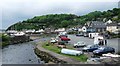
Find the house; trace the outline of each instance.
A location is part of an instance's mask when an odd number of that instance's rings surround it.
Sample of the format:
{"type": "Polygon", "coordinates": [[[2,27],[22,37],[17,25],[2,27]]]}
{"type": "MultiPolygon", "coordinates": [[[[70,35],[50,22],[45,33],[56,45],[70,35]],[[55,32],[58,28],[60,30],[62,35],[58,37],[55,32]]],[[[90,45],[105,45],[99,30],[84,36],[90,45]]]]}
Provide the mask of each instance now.
{"type": "Polygon", "coordinates": [[[87,33],[96,32],[94,31],[96,30],[91,27],[87,26],[83,26],[81,30],[82,30],[82,32],[87,33]]]}
{"type": "Polygon", "coordinates": [[[39,33],[41,33],[45,31],[42,29],[40,29],[34,32],[39,33]]]}
{"type": "Polygon", "coordinates": [[[29,29],[31,30],[26,30],[25,33],[34,33],[35,31],[35,29],[29,29]]]}
{"type": "Polygon", "coordinates": [[[97,32],[105,32],[106,30],[106,24],[105,26],[104,22],[98,21],[92,21],[90,25],[90,27],[94,29],[96,33],[97,32]]]}
{"type": "Polygon", "coordinates": [[[54,28],[45,28],[44,32],[47,33],[53,33],[54,32],[54,28]]]}
{"type": "Polygon", "coordinates": [[[65,30],[65,28],[58,28],[60,29],[56,29],[55,32],[64,32],[65,30]]]}
{"type": "Polygon", "coordinates": [[[79,26],[78,29],[79,32],[82,32],[82,27],[84,26],[79,26]]]}
{"type": "Polygon", "coordinates": [[[7,33],[9,34],[13,34],[19,32],[15,30],[8,30],[7,33]]]}
{"type": "Polygon", "coordinates": [[[106,29],[107,31],[115,33],[114,32],[120,31],[120,24],[116,23],[110,23],[105,26],[107,26],[106,29]]]}
{"type": "Polygon", "coordinates": [[[109,20],[104,24],[108,24],[113,23],[111,22],[113,21],[109,20]]]}
{"type": "Polygon", "coordinates": [[[86,23],[85,26],[82,27],[82,31],[85,32],[89,32],[87,33],[94,32],[102,32],[106,31],[106,26],[104,22],[98,21],[93,21],[86,23]]]}

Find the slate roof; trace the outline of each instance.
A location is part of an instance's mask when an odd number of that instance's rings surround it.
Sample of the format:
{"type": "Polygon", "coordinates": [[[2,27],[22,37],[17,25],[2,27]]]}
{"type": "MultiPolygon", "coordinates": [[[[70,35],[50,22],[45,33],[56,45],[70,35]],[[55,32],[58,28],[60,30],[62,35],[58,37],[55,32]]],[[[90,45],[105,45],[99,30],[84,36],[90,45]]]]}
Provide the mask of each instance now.
{"type": "Polygon", "coordinates": [[[90,25],[89,26],[89,27],[96,28],[106,28],[106,26],[104,22],[100,21],[92,21],[90,25]]]}
{"type": "Polygon", "coordinates": [[[107,24],[107,26],[120,26],[120,24],[114,23],[111,23],[107,24]]]}

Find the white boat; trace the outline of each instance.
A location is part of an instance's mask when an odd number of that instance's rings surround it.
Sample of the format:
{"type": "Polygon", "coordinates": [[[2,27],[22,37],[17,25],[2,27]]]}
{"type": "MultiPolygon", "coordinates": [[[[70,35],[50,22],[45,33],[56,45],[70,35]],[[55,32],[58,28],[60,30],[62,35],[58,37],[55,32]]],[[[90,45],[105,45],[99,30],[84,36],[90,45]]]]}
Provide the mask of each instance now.
{"type": "Polygon", "coordinates": [[[78,56],[82,54],[84,53],[81,51],[74,50],[68,49],[64,49],[64,47],[61,51],[61,53],[66,54],[78,56]]]}

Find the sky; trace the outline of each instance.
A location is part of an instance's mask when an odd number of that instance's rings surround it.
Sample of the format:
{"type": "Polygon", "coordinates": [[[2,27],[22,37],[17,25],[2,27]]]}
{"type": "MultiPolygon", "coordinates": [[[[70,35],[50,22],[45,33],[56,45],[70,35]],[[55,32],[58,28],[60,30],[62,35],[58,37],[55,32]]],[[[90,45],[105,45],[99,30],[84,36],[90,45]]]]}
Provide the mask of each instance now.
{"type": "Polygon", "coordinates": [[[105,11],[110,9],[117,8],[118,6],[118,1],[120,0],[2,0],[0,3],[0,15],[1,13],[0,18],[1,21],[0,26],[1,29],[5,29],[9,27],[10,25],[15,24],[15,23],[20,21],[27,20],[29,18],[31,18],[35,16],[39,16],[49,14],[64,14],[62,13],[71,14],[69,13],[79,15],[84,15],[90,12],[97,11],[105,11]]]}

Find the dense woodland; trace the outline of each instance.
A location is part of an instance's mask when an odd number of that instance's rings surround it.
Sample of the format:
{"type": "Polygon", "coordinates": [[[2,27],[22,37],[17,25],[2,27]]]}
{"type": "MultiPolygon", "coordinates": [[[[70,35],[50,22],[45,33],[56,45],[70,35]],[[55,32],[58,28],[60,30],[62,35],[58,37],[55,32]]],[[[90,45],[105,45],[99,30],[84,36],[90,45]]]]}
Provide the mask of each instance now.
{"type": "Polygon", "coordinates": [[[72,14],[52,14],[40,16],[36,16],[30,19],[25,20],[21,22],[19,22],[15,24],[10,26],[7,30],[14,29],[18,30],[29,29],[35,29],[37,30],[42,28],[43,29],[48,27],[57,29],[58,28],[63,28],[61,27],[67,28],[72,27],[76,25],[83,25],[88,21],[103,21],[105,22],[109,20],[110,19],[113,21],[118,23],[119,21],[120,23],[120,8],[114,8],[114,9],[101,12],[102,11],[97,11],[91,12],[85,15],[80,16],[72,14]]]}

